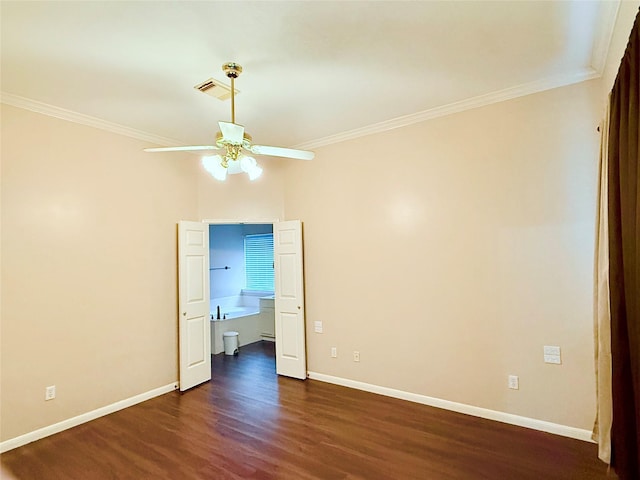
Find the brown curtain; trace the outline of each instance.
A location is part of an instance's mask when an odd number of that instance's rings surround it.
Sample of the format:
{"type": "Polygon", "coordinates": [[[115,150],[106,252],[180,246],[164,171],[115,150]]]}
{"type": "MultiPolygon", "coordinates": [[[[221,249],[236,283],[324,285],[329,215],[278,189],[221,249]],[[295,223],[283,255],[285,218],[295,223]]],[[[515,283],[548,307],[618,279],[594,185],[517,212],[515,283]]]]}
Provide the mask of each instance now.
{"type": "Polygon", "coordinates": [[[640,232],[640,170],[639,166],[640,126],[640,12],[636,18],[626,50],[611,95],[610,115],[608,208],[609,218],[609,256],[613,414],[611,463],[621,480],[640,480],[640,232]]]}

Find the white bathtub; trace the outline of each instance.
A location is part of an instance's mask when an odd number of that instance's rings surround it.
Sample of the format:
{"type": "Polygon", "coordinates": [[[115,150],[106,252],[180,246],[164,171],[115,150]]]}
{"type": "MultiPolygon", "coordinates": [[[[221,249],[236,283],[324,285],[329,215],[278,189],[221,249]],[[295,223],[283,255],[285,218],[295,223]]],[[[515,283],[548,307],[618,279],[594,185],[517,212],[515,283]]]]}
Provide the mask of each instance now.
{"type": "Polygon", "coordinates": [[[212,320],[218,320],[217,314],[218,306],[220,310],[220,320],[224,319],[225,315],[227,319],[256,314],[260,312],[259,296],[240,294],[232,296],[213,298],[210,301],[210,312],[212,320]]]}
{"type": "Polygon", "coordinates": [[[254,296],[255,297],[241,295],[234,297],[226,297],[211,300],[211,350],[214,355],[224,352],[223,333],[230,331],[238,332],[239,347],[262,340],[268,340],[274,338],[274,318],[273,299],[267,299],[254,296]],[[217,319],[217,309],[220,305],[220,320],[217,319]]]}
{"type": "Polygon", "coordinates": [[[225,319],[230,319],[253,315],[260,313],[259,307],[246,307],[242,306],[236,307],[220,307],[220,319],[217,318],[217,305],[211,308],[211,320],[216,321],[221,321],[225,319]]]}

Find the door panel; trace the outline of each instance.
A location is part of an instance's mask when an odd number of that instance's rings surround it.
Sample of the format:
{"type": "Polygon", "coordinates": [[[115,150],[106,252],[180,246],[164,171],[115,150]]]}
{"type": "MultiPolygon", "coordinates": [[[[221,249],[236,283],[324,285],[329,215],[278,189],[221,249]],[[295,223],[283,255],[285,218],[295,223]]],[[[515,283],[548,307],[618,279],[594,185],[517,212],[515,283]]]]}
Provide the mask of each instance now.
{"type": "Polygon", "coordinates": [[[211,358],[209,308],[209,254],[208,225],[198,222],[180,221],[178,228],[179,232],[178,240],[179,300],[179,360],[180,390],[183,391],[211,379],[211,358]]]}
{"type": "Polygon", "coordinates": [[[188,338],[187,345],[187,364],[188,368],[194,367],[206,361],[204,345],[202,341],[202,337],[204,333],[204,318],[201,316],[192,318],[186,320],[187,324],[187,334],[188,338]]]}
{"type": "Polygon", "coordinates": [[[279,277],[280,297],[282,299],[286,299],[295,301],[297,294],[298,294],[296,286],[297,276],[295,273],[296,269],[296,261],[297,259],[295,254],[282,253],[279,258],[280,262],[279,267],[282,273],[279,277]]]}
{"type": "Polygon", "coordinates": [[[188,304],[192,304],[204,301],[204,283],[202,279],[203,274],[206,270],[204,263],[204,259],[202,255],[192,256],[194,255],[187,255],[186,260],[187,275],[186,292],[186,300],[188,304]]]}
{"type": "Polygon", "coordinates": [[[297,339],[299,334],[298,321],[297,315],[292,315],[284,313],[280,317],[282,324],[281,355],[288,358],[297,359],[299,356],[297,339]]]}
{"type": "Polygon", "coordinates": [[[302,224],[299,220],[274,223],[275,302],[276,354],[276,368],[277,374],[302,379],[306,379],[306,350],[304,306],[303,272],[302,224]]]}

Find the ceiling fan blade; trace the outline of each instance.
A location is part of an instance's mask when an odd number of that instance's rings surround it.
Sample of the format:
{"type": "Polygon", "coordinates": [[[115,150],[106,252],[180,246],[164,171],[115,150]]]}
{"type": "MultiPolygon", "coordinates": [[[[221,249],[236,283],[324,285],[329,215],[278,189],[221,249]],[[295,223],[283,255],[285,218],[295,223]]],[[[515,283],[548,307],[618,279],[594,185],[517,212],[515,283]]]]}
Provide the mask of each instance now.
{"type": "Polygon", "coordinates": [[[190,151],[213,150],[217,150],[220,148],[216,146],[178,146],[174,147],[147,148],[144,149],[145,152],[161,152],[182,151],[190,151]]]}
{"type": "Polygon", "coordinates": [[[244,127],[235,123],[225,122],[220,121],[219,124],[220,130],[223,136],[223,138],[226,142],[234,144],[242,144],[244,139],[244,127]]]}
{"type": "Polygon", "coordinates": [[[253,154],[275,156],[297,159],[304,160],[312,160],[316,154],[311,151],[300,150],[280,147],[257,145],[252,145],[250,149],[253,154]]]}

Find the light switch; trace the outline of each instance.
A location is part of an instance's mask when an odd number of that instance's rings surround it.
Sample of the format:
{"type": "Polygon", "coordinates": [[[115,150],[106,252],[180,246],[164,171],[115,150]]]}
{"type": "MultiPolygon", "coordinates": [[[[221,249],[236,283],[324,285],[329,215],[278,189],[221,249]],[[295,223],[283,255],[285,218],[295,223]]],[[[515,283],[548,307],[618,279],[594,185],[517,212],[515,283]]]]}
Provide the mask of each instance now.
{"type": "Polygon", "coordinates": [[[559,346],[543,346],[544,355],[544,359],[545,363],[556,364],[561,364],[561,350],[559,346]]]}
{"type": "Polygon", "coordinates": [[[314,324],[314,329],[315,333],[323,333],[323,325],[322,321],[315,321],[314,324]]]}
{"type": "Polygon", "coordinates": [[[544,359],[545,363],[556,364],[561,364],[561,357],[558,355],[544,355],[544,359]]]}
{"type": "Polygon", "coordinates": [[[543,347],[544,351],[544,355],[554,355],[559,356],[561,355],[561,351],[559,346],[545,346],[543,347]]]}

